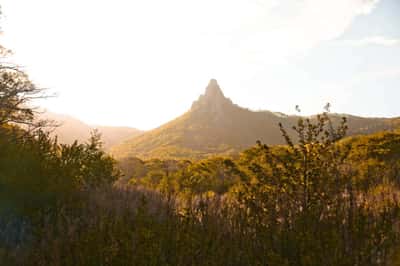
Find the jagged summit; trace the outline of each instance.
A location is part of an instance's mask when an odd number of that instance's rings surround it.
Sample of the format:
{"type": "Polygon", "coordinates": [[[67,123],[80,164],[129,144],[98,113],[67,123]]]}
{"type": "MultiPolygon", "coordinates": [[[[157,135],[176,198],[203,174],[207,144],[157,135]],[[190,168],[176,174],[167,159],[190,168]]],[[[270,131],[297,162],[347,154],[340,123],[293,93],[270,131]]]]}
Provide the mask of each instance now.
{"type": "Polygon", "coordinates": [[[225,97],[216,79],[211,79],[209,82],[208,87],[207,85],[206,90],[204,96],[207,98],[216,98],[220,97],[225,98],[225,97]]]}
{"type": "Polygon", "coordinates": [[[211,79],[208,85],[205,90],[205,93],[199,97],[199,99],[192,104],[192,110],[198,109],[200,108],[204,110],[205,109],[211,111],[221,110],[221,106],[228,104],[232,104],[231,100],[225,97],[216,79],[211,79]]]}

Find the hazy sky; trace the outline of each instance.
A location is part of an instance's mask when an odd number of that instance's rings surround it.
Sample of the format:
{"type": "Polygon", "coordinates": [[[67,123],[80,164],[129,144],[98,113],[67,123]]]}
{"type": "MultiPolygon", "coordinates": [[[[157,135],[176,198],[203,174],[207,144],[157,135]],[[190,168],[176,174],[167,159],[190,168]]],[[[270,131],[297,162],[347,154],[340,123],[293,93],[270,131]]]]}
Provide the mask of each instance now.
{"type": "Polygon", "coordinates": [[[226,96],[239,105],[255,110],[264,109],[294,114],[294,105],[301,105],[304,115],[319,112],[327,101],[332,103],[334,112],[371,116],[400,116],[400,0],[180,0],[0,0],[4,16],[1,22],[3,33],[0,37],[0,43],[15,51],[14,60],[28,71],[36,83],[57,93],[58,97],[46,101],[42,105],[52,111],[72,115],[92,124],[133,126],[142,129],[153,128],[183,113],[203,91],[210,78],[217,78],[226,96]]]}

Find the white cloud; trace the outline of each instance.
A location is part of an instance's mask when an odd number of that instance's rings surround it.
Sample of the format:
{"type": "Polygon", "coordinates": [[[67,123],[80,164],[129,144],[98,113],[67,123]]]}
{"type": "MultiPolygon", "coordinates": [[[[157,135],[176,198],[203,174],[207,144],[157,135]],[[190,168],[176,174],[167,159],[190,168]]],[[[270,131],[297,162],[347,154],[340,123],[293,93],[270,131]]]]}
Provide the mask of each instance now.
{"type": "Polygon", "coordinates": [[[370,13],[376,6],[380,1],[381,0],[361,0],[360,4],[359,13],[362,14],[366,15],[370,13]]]}
{"type": "Polygon", "coordinates": [[[386,68],[378,70],[369,71],[362,73],[358,74],[358,75],[353,77],[350,81],[347,81],[348,85],[348,87],[355,85],[364,83],[375,80],[382,80],[396,78],[400,78],[400,67],[392,67],[390,68],[386,68]]]}
{"type": "Polygon", "coordinates": [[[400,45],[400,39],[386,38],[388,37],[380,36],[370,36],[372,37],[368,37],[356,40],[345,40],[337,41],[338,44],[342,45],[358,47],[368,46],[371,45],[386,46],[390,47],[391,46],[396,46],[400,45]]]}
{"type": "Polygon", "coordinates": [[[279,14],[273,15],[274,9],[269,13],[264,15],[262,22],[263,28],[258,27],[257,29],[247,28],[245,33],[241,33],[242,38],[237,46],[237,50],[242,51],[251,51],[251,55],[246,54],[247,59],[252,56],[262,62],[269,62],[273,64],[292,56],[305,53],[323,41],[328,41],[333,40],[339,37],[346,31],[357,16],[369,14],[380,0],[306,0],[302,1],[296,1],[297,5],[290,5],[292,4],[284,1],[286,9],[293,9],[289,17],[279,18],[279,14]],[[265,27],[272,24],[274,27],[265,27]]]}

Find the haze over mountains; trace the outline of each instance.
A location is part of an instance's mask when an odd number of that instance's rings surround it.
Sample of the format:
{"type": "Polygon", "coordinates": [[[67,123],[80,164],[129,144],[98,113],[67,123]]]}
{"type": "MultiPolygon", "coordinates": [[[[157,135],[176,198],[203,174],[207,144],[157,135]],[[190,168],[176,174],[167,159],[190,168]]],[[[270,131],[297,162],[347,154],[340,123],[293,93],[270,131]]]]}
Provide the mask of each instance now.
{"type": "Polygon", "coordinates": [[[65,115],[47,112],[40,116],[41,118],[50,120],[55,122],[58,126],[54,128],[51,132],[52,136],[57,136],[60,143],[69,144],[73,143],[76,139],[80,142],[84,142],[88,140],[92,131],[96,129],[101,133],[101,137],[103,142],[103,146],[106,150],[113,146],[118,144],[126,140],[141,134],[144,132],[135,128],[125,127],[97,126],[92,126],[85,123],[73,117],[65,115]]]}
{"type": "MultiPolygon", "coordinates": [[[[284,140],[279,129],[279,123],[283,124],[285,128],[289,129],[297,123],[298,116],[290,116],[280,113],[276,113],[269,111],[252,111],[234,104],[229,98],[225,97],[216,80],[212,79],[207,86],[204,94],[200,96],[198,100],[193,103],[191,109],[181,116],[155,129],[138,136],[134,136],[130,139],[112,147],[111,152],[116,158],[137,157],[146,159],[151,158],[202,158],[217,154],[234,154],[254,145],[257,140],[270,145],[283,144],[284,140]]],[[[344,115],[347,119],[349,128],[347,135],[368,134],[384,130],[390,130],[399,125],[400,118],[366,118],[349,115],[332,114],[331,117],[334,123],[338,123],[344,115]]]]}

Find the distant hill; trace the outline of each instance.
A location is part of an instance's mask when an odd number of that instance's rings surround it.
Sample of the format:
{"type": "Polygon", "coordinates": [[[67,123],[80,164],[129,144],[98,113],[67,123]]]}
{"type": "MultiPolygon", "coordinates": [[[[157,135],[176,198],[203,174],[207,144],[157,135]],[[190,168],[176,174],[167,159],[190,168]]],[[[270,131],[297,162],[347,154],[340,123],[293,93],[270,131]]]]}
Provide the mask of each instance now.
{"type": "Polygon", "coordinates": [[[58,126],[51,130],[51,134],[58,137],[58,141],[61,143],[70,144],[77,140],[80,142],[86,142],[90,136],[91,131],[97,129],[101,134],[103,143],[105,150],[124,141],[130,139],[143,133],[143,131],[134,128],[126,127],[97,126],[92,126],[88,125],[81,121],[73,117],[65,115],[48,112],[41,115],[41,119],[47,119],[55,122],[58,126]]]}
{"type": "MultiPolygon", "coordinates": [[[[229,99],[225,97],[216,80],[212,79],[209,83],[204,94],[196,101],[192,105],[191,109],[181,116],[170,122],[165,124],[158,128],[128,140],[111,148],[111,153],[117,158],[121,158],[135,156],[143,159],[154,158],[202,158],[217,154],[233,154],[252,146],[258,140],[270,145],[283,144],[283,139],[278,124],[281,123],[288,129],[295,125],[299,117],[266,111],[252,111],[241,107],[235,104],[229,99]]],[[[342,116],[348,117],[349,135],[368,134],[384,130],[389,130],[395,127],[395,123],[399,123],[400,119],[378,118],[366,118],[348,115],[331,114],[332,120],[336,122],[340,121],[342,116]]]]}

